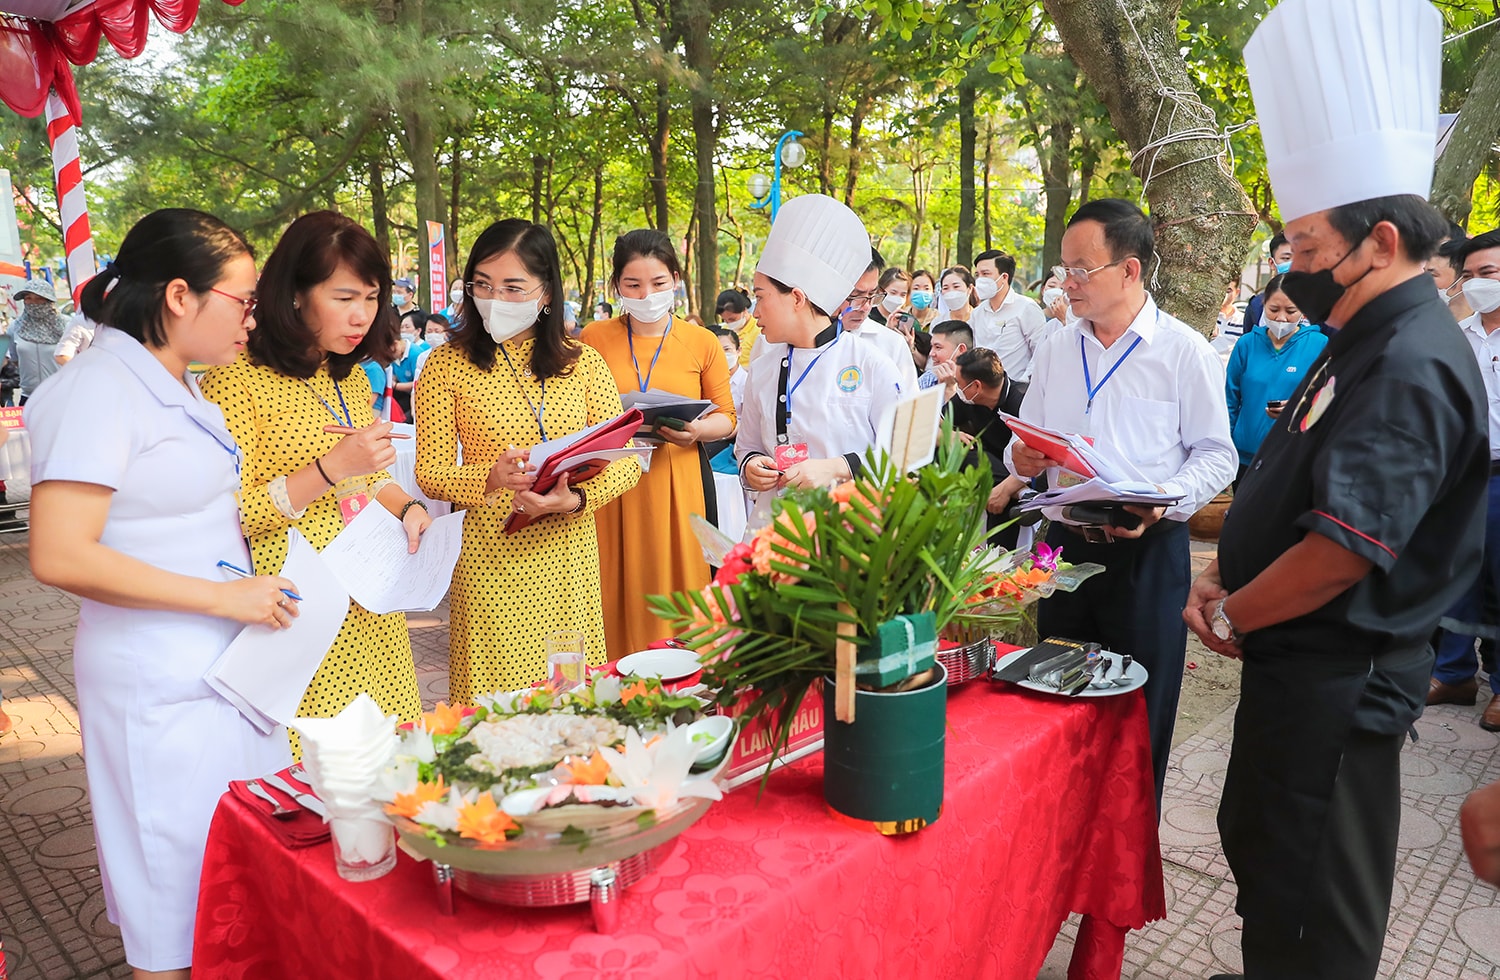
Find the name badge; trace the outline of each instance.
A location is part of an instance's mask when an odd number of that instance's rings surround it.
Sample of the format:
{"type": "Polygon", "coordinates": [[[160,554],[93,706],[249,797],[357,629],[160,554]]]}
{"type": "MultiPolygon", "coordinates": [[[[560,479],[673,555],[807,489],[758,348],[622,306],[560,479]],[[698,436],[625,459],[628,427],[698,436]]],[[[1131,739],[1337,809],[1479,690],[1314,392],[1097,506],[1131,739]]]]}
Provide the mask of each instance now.
{"type": "Polygon", "coordinates": [[[354,519],[368,504],[368,495],[363,492],[340,498],[338,504],[342,520],[345,526],[349,525],[354,519]]]}
{"type": "Polygon", "coordinates": [[[784,472],[797,463],[805,462],[811,457],[806,443],[794,443],[796,444],[779,445],[775,447],[774,457],[777,470],[784,472]]]}

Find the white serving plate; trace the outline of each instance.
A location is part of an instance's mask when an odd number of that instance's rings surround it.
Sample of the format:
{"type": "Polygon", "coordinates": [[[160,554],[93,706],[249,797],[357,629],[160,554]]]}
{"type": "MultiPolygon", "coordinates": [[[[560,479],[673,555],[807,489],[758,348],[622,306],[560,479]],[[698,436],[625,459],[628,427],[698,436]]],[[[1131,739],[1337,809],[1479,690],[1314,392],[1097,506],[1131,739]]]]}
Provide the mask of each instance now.
{"type": "MultiPolygon", "coordinates": [[[[1146,683],[1148,676],[1146,669],[1137,661],[1133,660],[1126,674],[1129,684],[1100,689],[1090,686],[1075,695],[1067,695],[1055,689],[1026,680],[1015,682],[1019,686],[1043,693],[1066,698],[1085,698],[1108,697],[1128,693],[1138,689],[1146,683]]],[[[1015,659],[1029,652],[1029,647],[1005,655],[996,661],[993,670],[998,672],[1015,659]]],[[[1110,660],[1112,674],[1118,675],[1120,663],[1120,655],[1105,650],[1102,655],[1110,660]]]]}
{"type": "Polygon", "coordinates": [[[655,677],[665,682],[684,678],[692,675],[702,668],[695,651],[668,648],[641,651],[622,657],[618,663],[618,669],[621,674],[639,677],[655,677]]]}

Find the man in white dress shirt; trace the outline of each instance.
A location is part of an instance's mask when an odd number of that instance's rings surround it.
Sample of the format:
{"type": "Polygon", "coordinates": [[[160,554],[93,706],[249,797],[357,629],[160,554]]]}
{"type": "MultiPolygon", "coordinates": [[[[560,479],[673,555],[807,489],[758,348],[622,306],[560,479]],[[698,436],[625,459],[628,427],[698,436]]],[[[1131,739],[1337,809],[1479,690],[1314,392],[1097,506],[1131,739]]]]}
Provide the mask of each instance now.
{"type": "Polygon", "coordinates": [[[1016,260],[998,249],[982,251],[974,261],[975,291],[981,303],[971,312],[970,321],[976,347],[993,350],[1000,359],[1007,376],[1018,383],[1030,380],[1032,358],[1045,335],[1046,315],[1036,302],[1013,288],[1016,260]]]}
{"type": "MultiPolygon", "coordinates": [[[[1094,543],[1073,526],[1054,522],[1047,543],[1065,547],[1070,562],[1097,561],[1107,569],[1073,594],[1058,594],[1039,603],[1039,635],[1099,642],[1112,651],[1133,656],[1150,674],[1145,689],[1158,801],[1162,792],[1181,684],[1187,632],[1181,616],[1191,583],[1188,518],[1230,483],[1238,468],[1223,391],[1224,373],[1219,359],[1203,336],[1158,308],[1142,281],[1155,253],[1152,223],[1134,204],[1118,199],[1098,199],[1080,207],[1070,221],[1062,241],[1063,281],[1078,320],[1048,336],[1037,351],[1020,417],[1043,426],[1089,437],[1129,460],[1146,479],[1183,499],[1174,508],[1129,507],[1141,522],[1133,529],[1111,528],[1094,543]]],[[[1014,475],[1027,481],[1049,470],[1053,486],[1059,483],[1058,463],[1014,440],[1007,446],[1007,464],[1014,475]]]]}
{"type": "Polygon", "coordinates": [[[886,264],[878,251],[872,247],[870,262],[850,293],[839,318],[843,330],[878,349],[898,368],[904,390],[916,391],[918,378],[911,350],[902,334],[869,316],[870,311],[880,292],[878,283],[886,264]]]}
{"type": "MultiPolygon", "coordinates": [[[[1484,623],[1484,588],[1500,588],[1500,228],[1471,238],[1453,253],[1454,262],[1463,268],[1458,278],[1466,301],[1475,312],[1459,324],[1479,363],[1488,399],[1490,470],[1484,555],[1478,576],[1470,589],[1447,615],[1463,625],[1484,623]]],[[[1475,636],[1445,631],[1435,646],[1436,660],[1426,704],[1475,704],[1477,696],[1475,636]]],[[[1500,731],[1500,672],[1491,672],[1489,682],[1491,697],[1478,722],[1488,731],[1500,731]]]]}

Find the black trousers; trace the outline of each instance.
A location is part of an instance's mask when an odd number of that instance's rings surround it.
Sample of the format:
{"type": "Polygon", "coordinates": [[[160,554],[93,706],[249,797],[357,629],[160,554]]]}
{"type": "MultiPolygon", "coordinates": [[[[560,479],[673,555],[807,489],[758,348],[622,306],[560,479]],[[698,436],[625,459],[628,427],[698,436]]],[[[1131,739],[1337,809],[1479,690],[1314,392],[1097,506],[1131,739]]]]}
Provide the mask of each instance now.
{"type": "MultiPolygon", "coordinates": [[[[1255,914],[1245,914],[1241,940],[1246,980],[1374,980],[1379,966],[1392,895],[1399,824],[1400,798],[1399,754],[1406,736],[1350,732],[1333,787],[1326,826],[1313,863],[1312,881],[1300,931],[1255,914]]],[[[1231,868],[1238,883],[1246,876],[1286,875],[1288,856],[1269,850],[1231,868]]]]}
{"type": "Polygon", "coordinates": [[[1188,628],[1181,617],[1191,585],[1189,528],[1183,522],[1161,521],[1139,539],[1121,539],[1111,543],[1093,544],[1055,522],[1046,538],[1049,545],[1064,548],[1064,559],[1070,563],[1097,562],[1107,570],[1087,580],[1075,593],[1057,593],[1038,604],[1039,637],[1060,637],[1102,644],[1105,649],[1132,656],[1150,675],[1144,689],[1150,733],[1157,802],[1160,807],[1182,681],[1188,628]]]}

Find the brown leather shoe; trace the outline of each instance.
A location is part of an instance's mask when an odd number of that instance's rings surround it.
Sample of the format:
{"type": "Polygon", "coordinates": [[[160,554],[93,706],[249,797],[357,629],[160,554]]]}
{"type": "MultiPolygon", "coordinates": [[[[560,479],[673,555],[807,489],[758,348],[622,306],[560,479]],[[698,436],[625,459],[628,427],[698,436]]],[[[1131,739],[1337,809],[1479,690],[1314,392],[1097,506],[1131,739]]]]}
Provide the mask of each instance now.
{"type": "Polygon", "coordinates": [[[1500,695],[1495,695],[1491,699],[1481,715],[1480,722],[1481,727],[1488,731],[1495,732],[1500,732],[1500,695]]]}
{"type": "MultiPolygon", "coordinates": [[[[1443,704],[1466,705],[1473,705],[1477,703],[1477,679],[1473,677],[1455,684],[1444,683],[1433,677],[1430,681],[1429,691],[1425,703],[1430,706],[1443,704]]],[[[1497,724],[1500,724],[1500,714],[1497,714],[1497,724]]]]}

